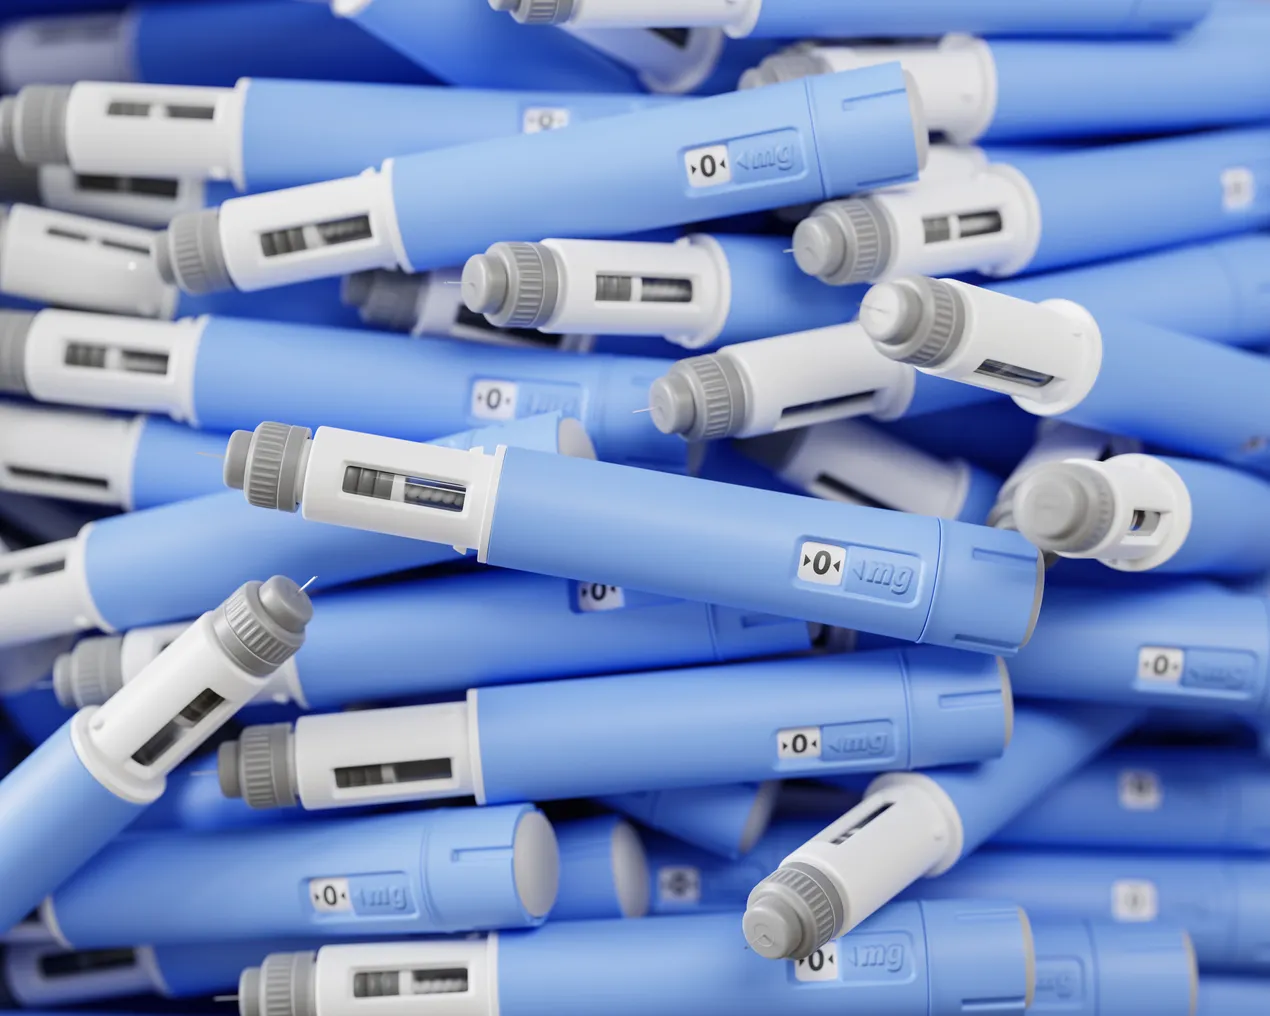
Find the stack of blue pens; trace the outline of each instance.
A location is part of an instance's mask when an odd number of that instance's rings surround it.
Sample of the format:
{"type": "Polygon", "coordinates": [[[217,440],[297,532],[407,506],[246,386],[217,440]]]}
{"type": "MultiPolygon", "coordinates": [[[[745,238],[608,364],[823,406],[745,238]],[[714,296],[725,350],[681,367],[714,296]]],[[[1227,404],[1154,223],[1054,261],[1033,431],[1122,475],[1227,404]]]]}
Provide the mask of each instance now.
{"type": "Polygon", "coordinates": [[[150,0],[0,0],[0,930],[0,1011],[199,1012],[252,1016],[701,1016],[874,1016],[1265,1016],[1270,1008],[1270,24],[1267,0],[150,0]]]}

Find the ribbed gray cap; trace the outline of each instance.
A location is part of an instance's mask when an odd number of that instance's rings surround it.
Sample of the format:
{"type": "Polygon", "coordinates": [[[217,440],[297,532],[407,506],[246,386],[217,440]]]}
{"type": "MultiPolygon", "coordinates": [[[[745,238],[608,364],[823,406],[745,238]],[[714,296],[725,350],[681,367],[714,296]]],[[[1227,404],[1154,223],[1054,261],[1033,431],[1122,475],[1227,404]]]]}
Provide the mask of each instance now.
{"type": "Polygon", "coordinates": [[[228,442],[223,469],[223,479],[227,487],[244,490],[248,503],[260,507],[295,512],[299,506],[304,477],[305,454],[311,431],[307,428],[267,421],[258,425],[254,432],[235,431],[228,442]]]}
{"type": "MultiPolygon", "coordinates": [[[[40,167],[27,165],[21,162],[13,152],[0,147],[0,199],[7,202],[37,205],[42,203],[42,195],[39,184],[40,167]]],[[[4,129],[0,122],[0,130],[4,129]]]]}
{"type": "Polygon", "coordinates": [[[880,352],[892,359],[919,367],[939,365],[952,356],[964,335],[965,315],[961,295],[947,282],[920,276],[909,276],[895,282],[876,285],[868,290],[862,301],[859,321],[880,352]]]}
{"type": "Polygon", "coordinates": [[[730,358],[714,355],[705,355],[677,361],[663,377],[657,379],[650,388],[650,402],[652,421],[662,433],[679,435],[690,441],[707,440],[731,435],[740,429],[744,421],[747,404],[747,393],[744,379],[730,358]]]}
{"type": "Polygon", "coordinates": [[[23,395],[29,394],[25,371],[25,357],[29,333],[36,316],[34,312],[11,310],[0,310],[0,391],[6,394],[23,395]]]}
{"type": "Polygon", "coordinates": [[[260,1016],[260,1007],[261,971],[259,967],[247,967],[241,972],[238,984],[238,1004],[240,1016],[260,1016]]]}
{"type": "Polygon", "coordinates": [[[1013,522],[1020,533],[1043,550],[1054,552],[1079,553],[1090,549],[1110,535],[1115,507],[1115,495],[1110,483],[1100,471],[1089,465],[1073,462],[1052,462],[1036,467],[1023,478],[1013,499],[1013,522]]]}
{"type": "Polygon", "coordinates": [[[507,11],[518,21],[524,24],[558,24],[567,21],[574,7],[574,0],[489,0],[491,7],[496,10],[507,11]]]}
{"type": "Polygon", "coordinates": [[[241,668],[256,676],[267,676],[293,655],[303,644],[306,626],[312,615],[312,604],[307,594],[290,578],[276,575],[264,582],[252,581],[244,584],[212,613],[212,629],[222,648],[241,668]]]}
{"type": "Polygon", "coordinates": [[[156,236],[154,247],[155,260],[160,275],[165,282],[176,285],[184,292],[195,295],[231,290],[235,287],[226,265],[219,232],[219,208],[211,208],[177,214],[170,222],[167,229],[156,236]]]}
{"type": "Polygon", "coordinates": [[[225,797],[243,799],[251,808],[264,809],[297,806],[298,790],[295,769],[293,728],[288,722],[246,727],[237,740],[223,742],[218,749],[217,765],[220,788],[225,797]]]}
{"type": "Polygon", "coordinates": [[[430,278],[428,274],[407,274],[399,271],[371,270],[348,275],[342,280],[340,294],[343,305],[358,308],[361,321],[365,324],[394,331],[409,332],[415,325],[418,315],[418,302],[420,294],[428,285],[430,278]]]}
{"type": "Polygon", "coordinates": [[[501,242],[493,245],[483,254],[473,255],[465,264],[461,278],[462,297],[469,310],[485,315],[491,324],[501,327],[535,328],[545,322],[554,311],[559,297],[559,270],[550,249],[539,243],[501,242]]]}
{"type": "Polygon", "coordinates": [[[12,149],[21,161],[30,165],[65,164],[69,161],[66,140],[66,113],[71,91],[70,85],[28,85],[21,89],[12,108],[12,149]]]}
{"type": "Polygon", "coordinates": [[[832,939],[843,926],[845,914],[841,898],[827,878],[810,865],[796,862],[781,867],[757,884],[750,894],[742,923],[747,942],[756,953],[768,959],[805,958],[832,939]]]}
{"type": "MultiPolygon", "coordinates": [[[[316,951],[291,953],[276,953],[268,955],[259,968],[257,1002],[249,1014],[242,1008],[243,1004],[240,995],[240,1011],[246,1016],[317,1016],[316,997],[316,951]]],[[[243,985],[240,980],[240,991],[243,985]]]]}
{"type": "Polygon", "coordinates": [[[796,46],[764,58],[758,65],[743,72],[739,82],[739,89],[748,89],[829,73],[833,69],[810,47],[796,46]]]}
{"type": "Polygon", "coordinates": [[[101,705],[123,687],[124,682],[121,661],[123,637],[119,635],[82,638],[70,652],[58,656],[53,665],[53,687],[59,703],[66,709],[77,710],[86,706],[101,705]]]}
{"type": "Polygon", "coordinates": [[[893,241],[891,224],[880,205],[871,198],[856,198],[829,202],[819,206],[795,228],[792,242],[795,261],[803,272],[831,285],[855,284],[876,278],[884,272],[891,256],[893,241]]]}

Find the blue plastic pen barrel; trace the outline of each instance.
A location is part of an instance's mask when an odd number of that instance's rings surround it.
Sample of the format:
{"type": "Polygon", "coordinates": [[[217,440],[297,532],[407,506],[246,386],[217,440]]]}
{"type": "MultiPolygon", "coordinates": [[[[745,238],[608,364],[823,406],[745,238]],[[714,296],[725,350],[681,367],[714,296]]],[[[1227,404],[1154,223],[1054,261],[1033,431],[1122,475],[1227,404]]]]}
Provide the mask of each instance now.
{"type": "Polygon", "coordinates": [[[963,898],[969,894],[1013,899],[1039,920],[1046,916],[1106,918],[1125,924],[1145,924],[1159,920],[1182,925],[1190,935],[1201,970],[1236,970],[1263,974],[1270,969],[1266,944],[1270,931],[1270,862],[1204,854],[1185,855],[985,850],[969,858],[946,875],[916,883],[909,895],[914,898],[963,898]]]}
{"type": "Polygon", "coordinates": [[[1023,846],[1124,849],[1156,849],[1186,851],[1270,852],[1270,765],[1255,752],[1220,749],[1139,748],[1118,750],[1096,759],[1045,795],[992,838],[998,843],[1023,846]]]}
{"type": "Polygon", "coordinates": [[[1270,1004],[1270,978],[1246,978],[1211,976],[1206,975],[1200,981],[1196,1016],[1260,1016],[1270,1004]]]}
{"type": "Polygon", "coordinates": [[[533,925],[540,922],[553,904],[557,891],[558,854],[552,826],[530,805],[451,809],[207,834],[176,832],[135,834],[112,845],[46,901],[43,913],[62,941],[77,948],[112,946],[141,941],[156,944],[276,937],[351,938],[533,925]]]}
{"type": "Polygon", "coordinates": [[[1267,669],[1270,658],[1270,622],[1265,599],[1259,595],[1233,592],[1211,583],[1194,582],[1133,591],[1055,586],[1048,592],[1044,614],[1030,644],[1011,660],[1011,679],[1019,695],[1233,713],[1256,717],[1270,709],[1267,693],[1267,669]]]}
{"type": "Polygon", "coordinates": [[[639,835],[629,823],[614,815],[568,822],[555,826],[560,856],[559,892],[551,914],[552,920],[594,920],[643,917],[648,910],[650,894],[647,861],[639,835]]]}
{"type": "Polygon", "coordinates": [[[635,792],[619,795],[606,795],[600,799],[602,803],[649,827],[668,834],[684,842],[729,858],[739,857],[749,852],[767,830],[780,789],[780,782],[768,781],[761,783],[744,783],[707,787],[635,792]]]}

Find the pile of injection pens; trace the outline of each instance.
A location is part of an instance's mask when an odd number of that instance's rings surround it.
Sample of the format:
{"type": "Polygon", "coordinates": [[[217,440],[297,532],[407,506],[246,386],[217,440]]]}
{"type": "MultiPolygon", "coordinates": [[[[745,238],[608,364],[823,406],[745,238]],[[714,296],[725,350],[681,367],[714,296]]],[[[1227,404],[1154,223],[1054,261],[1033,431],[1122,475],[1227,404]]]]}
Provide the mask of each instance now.
{"type": "Polygon", "coordinates": [[[243,0],[0,0],[0,1011],[311,1016],[1270,1016],[1270,2],[1259,0],[243,0]]]}

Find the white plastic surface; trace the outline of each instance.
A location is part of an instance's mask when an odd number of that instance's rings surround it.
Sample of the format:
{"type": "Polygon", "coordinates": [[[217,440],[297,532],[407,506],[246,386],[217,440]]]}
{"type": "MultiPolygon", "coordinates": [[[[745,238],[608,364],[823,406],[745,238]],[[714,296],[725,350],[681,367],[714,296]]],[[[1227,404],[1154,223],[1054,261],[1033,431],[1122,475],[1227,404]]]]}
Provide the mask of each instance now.
{"type": "Polygon", "coordinates": [[[176,310],[177,292],[161,280],[152,254],[153,232],[144,229],[27,205],[12,205],[0,236],[0,292],[38,302],[120,314],[170,319],[176,310]]]}
{"type": "Polygon", "coordinates": [[[890,360],[877,351],[859,324],[854,322],[726,346],[715,354],[730,359],[743,375],[747,390],[747,412],[741,428],[732,436],[747,437],[859,416],[888,420],[902,416],[912,399],[915,381],[912,367],[890,360]]]}
{"type": "Polygon", "coordinates": [[[0,401],[0,489],[40,496],[132,508],[132,473],[137,444],[146,421],[144,416],[131,417],[0,401]]]}
{"type": "Polygon", "coordinates": [[[220,88],[81,80],[72,87],[66,111],[66,141],[69,165],[77,172],[126,176],[231,180],[239,190],[245,189],[242,148],[243,118],[249,79],[242,79],[235,88],[220,88]]]}
{"type": "Polygon", "coordinates": [[[963,506],[969,482],[969,470],[965,463],[943,461],[869,424],[856,420],[842,420],[813,426],[804,433],[784,463],[776,471],[781,478],[817,497],[863,505],[874,503],[895,510],[943,518],[956,518],[963,506]]]}
{"type": "Polygon", "coordinates": [[[138,675],[101,706],[81,709],[73,719],[72,736],[79,758],[97,781],[120,797],[140,804],[152,801],[163,792],[166,775],[193,752],[232,715],[258,693],[267,680],[242,670],[228,655],[213,634],[211,611],[202,615],[138,675]],[[181,726],[179,736],[148,766],[134,760],[133,755],[172,722],[181,726]],[[222,700],[192,720],[180,714],[207,691],[215,692],[222,700]]]}
{"type": "Polygon", "coordinates": [[[601,26],[611,28],[630,28],[668,26],[683,27],[698,27],[715,26],[729,29],[729,35],[743,35],[750,29],[757,16],[761,0],[576,0],[567,23],[576,26],[601,26]]]}
{"type": "MultiPolygon", "coordinates": [[[[1143,454],[1124,454],[1102,461],[1083,459],[1064,460],[1102,475],[1110,484],[1113,496],[1112,520],[1107,537],[1089,550],[1077,553],[1058,552],[1062,557],[1095,559],[1113,569],[1129,572],[1147,571],[1164,563],[1174,556],[1186,541],[1192,523],[1192,506],[1188,489],[1176,471],[1155,456],[1143,454]],[[1135,516],[1140,512],[1147,521],[1140,529],[1134,529],[1135,516]]],[[[1018,486],[1021,493],[1034,478],[1043,475],[1045,467],[1041,465],[1018,486]]]]}
{"type": "Polygon", "coordinates": [[[885,774],[870,785],[862,802],[782,860],[781,867],[799,861],[818,869],[834,884],[844,905],[844,922],[839,934],[845,934],[922,876],[939,874],[951,867],[960,856],[963,840],[960,818],[951,800],[934,781],[918,773],[885,774]]]}
{"type": "Polygon", "coordinates": [[[468,739],[468,702],[459,702],[303,716],[295,724],[294,743],[296,783],[301,804],[310,810],[465,796],[474,793],[472,754],[474,747],[468,739]],[[339,788],[335,772],[340,769],[377,767],[428,760],[448,760],[451,774],[449,778],[419,779],[339,788]]]}
{"type": "Polygon", "coordinates": [[[306,519],[450,545],[461,551],[476,549],[483,563],[491,529],[498,481],[503,459],[503,445],[490,455],[480,448],[465,451],[321,426],[311,441],[302,492],[302,512],[306,519]],[[434,480],[464,488],[464,505],[461,511],[450,511],[411,503],[346,493],[342,489],[346,467],[350,465],[395,473],[394,498],[400,498],[404,478],[434,480]]]}
{"type": "Polygon", "coordinates": [[[122,637],[120,644],[120,665],[122,678],[125,683],[132,681],[169,645],[190,626],[190,622],[183,621],[171,624],[130,629],[122,637]]]}
{"type": "Polygon", "coordinates": [[[41,1008],[82,1003],[90,1000],[149,994],[163,990],[163,984],[151,947],[134,948],[134,963],[97,969],[73,970],[60,975],[50,975],[43,970],[41,961],[64,951],[58,944],[12,946],[4,953],[4,979],[13,998],[25,1008],[41,1008]]]}
{"type": "Polygon", "coordinates": [[[176,188],[173,195],[148,193],[130,189],[127,181],[117,177],[108,180],[121,182],[109,188],[94,186],[93,176],[86,180],[67,165],[45,165],[38,169],[38,184],[42,204],[50,208],[75,214],[98,217],[148,228],[164,228],[176,214],[204,208],[206,201],[206,190],[203,180],[187,179],[161,181],[176,188]]]}
{"type": "Polygon", "coordinates": [[[368,170],[357,176],[230,199],[220,205],[219,230],[225,263],[235,287],[249,291],[376,268],[410,268],[401,244],[392,201],[391,160],[380,170],[368,170]],[[319,236],[319,225],[340,222],[363,216],[368,217],[371,236],[346,242],[328,243],[319,236]],[[291,229],[303,229],[306,247],[295,252],[265,256],[262,235],[291,229]]]}
{"type": "Polygon", "coordinates": [[[972,36],[953,34],[936,43],[869,46],[810,45],[806,47],[835,72],[897,61],[915,79],[930,131],[941,133],[956,143],[967,144],[981,136],[991,124],[997,104],[997,78],[995,64],[989,44],[972,36]]]}
{"type": "Polygon", "coordinates": [[[33,399],[103,408],[167,414],[177,421],[194,422],[194,374],[199,344],[207,318],[185,318],[174,322],[94,313],[49,309],[37,313],[26,340],[25,380],[33,399]],[[100,367],[83,365],[98,359],[103,363],[100,367]]]}
{"type": "Polygon", "coordinates": [[[5,26],[0,35],[0,89],[11,94],[27,84],[68,84],[83,79],[106,81],[128,81],[136,77],[133,50],[137,13],[131,12],[72,15],[22,19],[5,26]]]}
{"type": "Polygon", "coordinates": [[[870,200],[881,209],[890,225],[891,254],[877,281],[915,274],[938,276],[976,271],[992,276],[1010,276],[1024,269],[1036,252],[1041,233],[1041,211],[1034,190],[1022,174],[1008,165],[994,164],[978,174],[951,176],[870,194],[870,200]],[[989,232],[974,231],[983,217],[999,216],[1000,228],[989,232]],[[947,227],[948,239],[927,240],[927,223],[936,229],[947,227]]]}
{"type": "Polygon", "coordinates": [[[325,946],[318,950],[315,973],[316,1011],[324,1016],[358,1016],[369,1008],[384,1016],[417,1016],[422,1007],[430,1016],[498,1016],[497,934],[491,934],[483,938],[439,939],[325,946]],[[384,972],[399,971],[398,994],[366,998],[354,997],[355,974],[362,972],[384,972]],[[427,989],[428,972],[464,970],[467,990],[453,990],[458,984],[450,984],[450,990],[427,989]]]}
{"type": "Polygon", "coordinates": [[[566,24],[561,27],[618,62],[635,70],[644,86],[651,92],[666,94],[681,94],[693,91],[713,72],[724,45],[724,35],[718,28],[698,28],[689,30],[685,46],[679,46],[652,31],[603,28],[566,24]]]}
{"type": "Polygon", "coordinates": [[[34,642],[68,632],[98,628],[108,632],[113,630],[99,613],[91,597],[84,566],[84,547],[91,524],[82,529],[77,537],[0,555],[0,647],[34,642]]]}
{"type": "Polygon", "coordinates": [[[611,864],[614,875],[614,886],[622,916],[628,918],[644,917],[649,908],[651,891],[647,858],[641,839],[634,826],[624,820],[614,824],[611,842],[611,864]]]}

